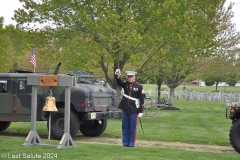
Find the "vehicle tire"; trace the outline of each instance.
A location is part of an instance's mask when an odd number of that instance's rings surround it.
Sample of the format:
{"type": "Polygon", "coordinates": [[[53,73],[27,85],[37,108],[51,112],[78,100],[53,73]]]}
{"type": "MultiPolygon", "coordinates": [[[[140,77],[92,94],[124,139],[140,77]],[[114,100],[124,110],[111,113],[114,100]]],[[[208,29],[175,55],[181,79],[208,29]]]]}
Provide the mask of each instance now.
{"type": "MultiPolygon", "coordinates": [[[[58,108],[58,112],[52,112],[51,115],[51,137],[56,140],[61,140],[62,137],[64,133],[64,108],[58,108]]],[[[80,123],[77,115],[72,111],[70,111],[70,134],[72,138],[75,138],[77,135],[79,129],[80,123]]],[[[47,123],[47,127],[49,130],[49,119],[47,123]]]]}
{"type": "Polygon", "coordinates": [[[80,131],[83,135],[87,136],[91,136],[94,137],[99,136],[106,130],[107,124],[107,119],[101,119],[101,122],[103,123],[99,124],[98,120],[94,120],[88,121],[84,124],[80,125],[80,131]]]}
{"type": "Polygon", "coordinates": [[[236,151],[239,153],[240,153],[240,120],[237,120],[232,126],[230,130],[229,136],[230,142],[232,146],[235,150],[236,151]]]}
{"type": "Polygon", "coordinates": [[[10,126],[11,122],[9,121],[0,121],[0,131],[4,131],[5,130],[10,126]]]}

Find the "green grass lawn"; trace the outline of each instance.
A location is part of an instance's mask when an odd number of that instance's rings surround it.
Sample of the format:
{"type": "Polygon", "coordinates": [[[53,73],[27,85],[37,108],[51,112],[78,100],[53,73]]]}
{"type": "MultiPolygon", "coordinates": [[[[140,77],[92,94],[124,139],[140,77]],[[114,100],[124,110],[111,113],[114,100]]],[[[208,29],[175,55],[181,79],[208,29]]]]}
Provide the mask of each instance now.
{"type": "MultiPolygon", "coordinates": [[[[228,136],[231,125],[231,120],[225,118],[225,105],[223,101],[214,102],[202,100],[200,101],[193,100],[189,101],[182,99],[174,102],[175,106],[181,110],[164,110],[158,111],[158,115],[145,112],[142,121],[144,132],[144,136],[139,123],[137,127],[137,140],[173,142],[179,142],[193,144],[218,145],[225,146],[230,146],[229,138],[228,136]]],[[[220,153],[189,151],[180,149],[149,147],[143,147],[137,146],[133,148],[128,148],[117,145],[97,144],[82,143],[81,141],[74,141],[77,146],[68,148],[58,149],[54,147],[46,146],[23,147],[22,145],[30,129],[30,122],[14,122],[4,133],[4,137],[0,132],[0,157],[2,154],[15,155],[20,155],[22,160],[27,158],[22,156],[29,156],[30,154],[43,156],[45,154],[57,155],[57,158],[53,157],[52,159],[79,159],[96,160],[94,159],[104,160],[115,159],[120,160],[131,159],[135,160],[144,159],[183,160],[216,160],[239,159],[239,154],[233,151],[233,153],[220,153]],[[22,137],[10,136],[21,133],[22,137]],[[6,133],[12,134],[6,137],[6,133]]],[[[117,137],[121,138],[121,121],[116,119],[109,119],[106,131],[100,136],[105,137],[117,137]]],[[[46,126],[46,122],[37,122],[37,130],[40,136],[43,137],[44,142],[52,144],[58,144],[60,141],[46,140],[48,133],[46,126]]],[[[145,90],[151,87],[153,88],[157,86],[149,85],[144,85],[145,90]]],[[[79,132],[78,136],[82,136],[79,132]]]]}
{"type": "Polygon", "coordinates": [[[10,159],[10,157],[17,156],[21,158],[14,158],[16,159],[56,159],[67,160],[65,159],[77,160],[81,159],[86,160],[121,160],[150,160],[154,159],[169,160],[215,160],[238,159],[240,155],[236,154],[215,153],[205,152],[199,152],[182,150],[167,148],[142,147],[131,148],[113,145],[95,144],[89,144],[78,142],[74,142],[78,147],[74,147],[62,149],[57,149],[52,147],[46,146],[21,147],[23,140],[22,138],[18,138],[2,137],[0,145],[1,147],[0,151],[1,159],[6,159],[10,159]],[[31,155],[40,157],[42,158],[30,158],[31,155]],[[47,155],[51,155],[51,158],[43,158],[47,155]],[[3,156],[8,156],[5,158],[3,156]]]}
{"type": "MultiPolygon", "coordinates": [[[[152,116],[149,112],[145,112],[144,115],[145,116],[142,120],[145,135],[142,135],[140,125],[138,129],[138,138],[140,139],[156,141],[165,141],[172,142],[176,141],[188,143],[207,144],[225,145],[229,145],[228,134],[229,130],[231,126],[231,121],[225,118],[225,106],[223,102],[219,102],[197,101],[187,101],[183,99],[179,101],[175,101],[175,106],[181,109],[179,110],[162,110],[157,112],[161,114],[152,116]]],[[[120,124],[119,120],[112,120],[105,134],[106,135],[120,136],[120,130],[118,127],[120,124]]]]}

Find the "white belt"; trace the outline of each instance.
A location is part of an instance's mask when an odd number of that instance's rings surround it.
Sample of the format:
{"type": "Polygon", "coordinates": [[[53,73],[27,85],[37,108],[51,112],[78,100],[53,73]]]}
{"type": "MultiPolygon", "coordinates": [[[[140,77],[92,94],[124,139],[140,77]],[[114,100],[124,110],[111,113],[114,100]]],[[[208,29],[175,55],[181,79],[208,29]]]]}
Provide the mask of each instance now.
{"type": "Polygon", "coordinates": [[[139,108],[139,104],[138,99],[132,97],[125,94],[124,93],[124,97],[126,97],[127,98],[135,101],[136,108],[139,108]]]}

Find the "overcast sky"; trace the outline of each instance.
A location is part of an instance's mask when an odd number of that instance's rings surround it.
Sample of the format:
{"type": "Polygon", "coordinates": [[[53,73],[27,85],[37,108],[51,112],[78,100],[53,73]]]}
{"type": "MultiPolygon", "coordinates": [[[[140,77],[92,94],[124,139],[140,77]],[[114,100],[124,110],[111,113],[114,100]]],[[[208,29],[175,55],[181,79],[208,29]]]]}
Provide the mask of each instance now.
{"type": "MultiPolygon", "coordinates": [[[[20,4],[19,0],[0,0],[0,16],[3,16],[5,21],[4,25],[13,24],[15,25],[16,23],[15,21],[11,20],[11,16],[12,18],[14,14],[14,10],[18,10],[16,9],[21,8],[21,2],[20,4]]],[[[235,13],[233,18],[232,19],[233,22],[236,23],[236,27],[237,31],[240,31],[240,0],[226,0],[226,4],[227,6],[230,2],[234,2],[235,4],[232,10],[235,13]]]]}

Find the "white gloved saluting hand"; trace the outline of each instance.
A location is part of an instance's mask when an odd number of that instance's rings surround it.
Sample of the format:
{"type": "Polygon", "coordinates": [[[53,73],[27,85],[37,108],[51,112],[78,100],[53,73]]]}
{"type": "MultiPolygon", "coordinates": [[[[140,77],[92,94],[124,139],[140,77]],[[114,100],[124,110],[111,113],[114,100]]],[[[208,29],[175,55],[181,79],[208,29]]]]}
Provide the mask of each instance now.
{"type": "Polygon", "coordinates": [[[119,76],[120,74],[121,76],[121,72],[120,69],[116,69],[115,74],[119,76]]]}
{"type": "Polygon", "coordinates": [[[140,119],[143,115],[143,113],[139,113],[138,116],[140,119]]]}

